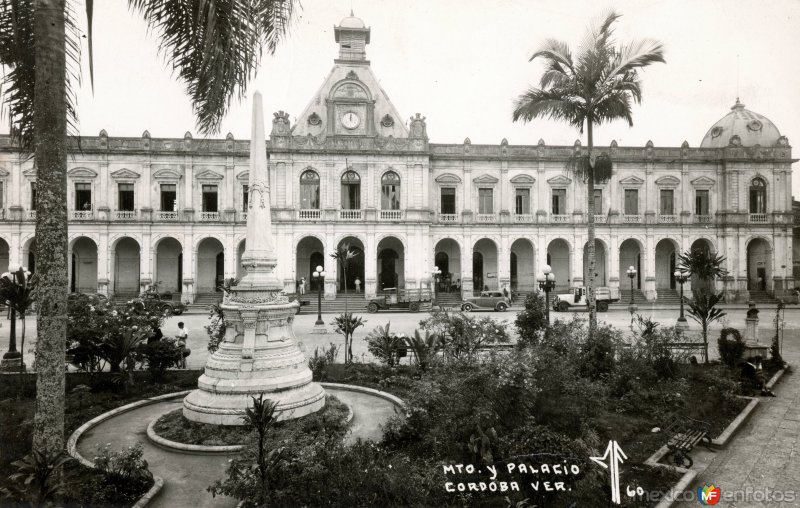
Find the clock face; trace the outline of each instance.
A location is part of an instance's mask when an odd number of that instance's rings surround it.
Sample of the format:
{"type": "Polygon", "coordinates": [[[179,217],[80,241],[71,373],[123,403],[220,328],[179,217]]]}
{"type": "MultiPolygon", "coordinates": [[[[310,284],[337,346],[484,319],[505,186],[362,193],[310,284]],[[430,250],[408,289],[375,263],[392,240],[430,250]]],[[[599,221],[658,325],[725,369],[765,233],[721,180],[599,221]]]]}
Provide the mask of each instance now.
{"type": "Polygon", "coordinates": [[[358,115],[352,111],[344,114],[341,119],[342,124],[345,128],[350,129],[354,129],[358,127],[360,123],[360,119],[358,115]]]}

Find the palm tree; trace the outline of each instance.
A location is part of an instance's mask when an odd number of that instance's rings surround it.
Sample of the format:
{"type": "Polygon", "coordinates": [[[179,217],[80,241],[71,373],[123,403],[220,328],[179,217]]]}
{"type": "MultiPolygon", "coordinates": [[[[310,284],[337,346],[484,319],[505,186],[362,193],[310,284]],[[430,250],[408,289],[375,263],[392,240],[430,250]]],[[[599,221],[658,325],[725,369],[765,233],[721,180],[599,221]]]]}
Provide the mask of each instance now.
{"type": "Polygon", "coordinates": [[[701,325],[701,329],[704,349],[704,363],[709,363],[708,350],[708,330],[711,325],[725,316],[726,314],[723,310],[717,307],[722,299],[722,293],[704,292],[696,294],[694,300],[688,302],[689,312],[690,316],[701,325]]]}
{"type": "Polygon", "coordinates": [[[723,267],[727,258],[719,255],[712,253],[707,249],[699,248],[695,248],[679,255],[679,260],[680,266],[692,276],[697,277],[699,283],[696,287],[692,287],[693,293],[713,291],[712,283],[717,279],[721,279],[728,275],[728,270],[723,267]]]}
{"type": "MultiPolygon", "coordinates": [[[[358,254],[355,250],[351,249],[349,243],[345,243],[337,249],[334,253],[330,254],[331,257],[336,260],[343,273],[343,282],[345,297],[347,296],[347,269],[351,259],[355,258],[358,254]]],[[[345,313],[348,314],[347,298],[345,298],[345,313]]]]}
{"type": "MultiPolygon", "coordinates": [[[[4,67],[5,102],[11,122],[12,137],[26,152],[33,152],[37,174],[37,212],[36,235],[39,256],[37,261],[40,289],[36,362],[38,367],[36,412],[34,422],[33,449],[62,449],[64,441],[64,360],[66,340],[67,278],[67,188],[66,181],[68,124],[75,125],[76,116],[69,85],[77,80],[80,38],[72,18],[73,8],[66,0],[1,0],[0,5],[0,65],[4,67]]],[[[162,53],[185,85],[193,106],[199,130],[205,134],[217,132],[234,96],[240,99],[245,96],[247,84],[258,67],[264,46],[272,54],[285,33],[295,0],[229,0],[225,2],[210,2],[206,0],[127,0],[131,9],[141,15],[159,39],[162,53]]],[[[93,80],[92,51],[92,22],[93,0],[86,0],[90,74],[93,80]]]]}
{"type": "Polygon", "coordinates": [[[512,119],[528,122],[535,118],[549,118],[566,122],[582,132],[587,129],[587,152],[571,159],[566,167],[587,184],[588,262],[587,299],[590,312],[589,337],[593,335],[597,325],[594,286],[595,258],[594,184],[610,179],[612,165],[609,155],[602,153],[596,157],[593,153],[593,129],[595,125],[622,119],[632,126],[632,102],[640,103],[642,98],[641,83],[638,70],[656,62],[664,62],[662,43],[648,39],[637,41],[617,47],[613,38],[613,24],[621,15],[611,11],[599,23],[591,28],[579,47],[575,58],[566,43],[552,39],[547,40],[541,48],[531,56],[530,61],[540,57],[545,60],[545,71],[540,80],[540,88],[531,88],[516,99],[512,119]]]}

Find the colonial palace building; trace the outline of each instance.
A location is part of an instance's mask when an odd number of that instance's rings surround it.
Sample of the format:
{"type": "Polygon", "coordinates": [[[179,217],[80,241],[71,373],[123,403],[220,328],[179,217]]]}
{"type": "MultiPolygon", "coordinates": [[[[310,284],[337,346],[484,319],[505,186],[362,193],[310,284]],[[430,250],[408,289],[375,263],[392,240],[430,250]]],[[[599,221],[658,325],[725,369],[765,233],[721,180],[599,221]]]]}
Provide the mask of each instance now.
{"type": "MultiPolygon", "coordinates": [[[[334,28],[340,50],[332,70],[292,126],[288,112],[275,112],[268,144],[273,224],[279,271],[288,292],[295,292],[296,281],[304,277],[309,287],[314,266],[326,266],[325,297],[332,300],[345,284],[353,290],[357,278],[367,296],[389,287],[429,287],[435,265],[443,272],[440,288],[493,289],[532,290],[540,267],[551,264],[560,288],[583,284],[590,275],[586,269],[587,213],[593,213],[597,227],[595,283],[617,292],[631,287],[625,272],[630,265],[638,269],[634,284],[649,301],[674,292],[676,255],[695,247],[724,255],[730,275],[718,285],[730,301],[745,301],[758,294],[780,296],[793,289],[800,273],[793,271],[793,218],[791,188],[791,146],[773,123],[737,101],[729,113],[711,127],[698,146],[656,147],[651,141],[642,147],[602,146],[616,164],[612,179],[596,187],[593,210],[587,210],[586,187],[565,169],[569,158],[585,149],[577,141],[574,146],[510,145],[505,139],[496,145],[430,143],[424,116],[404,117],[397,111],[374,76],[365,52],[371,32],[359,18],[350,16],[334,28]],[[345,243],[358,253],[344,278],[329,255],[345,243]]],[[[190,302],[213,291],[223,278],[239,276],[246,229],[249,141],[233,139],[152,138],[146,130],[140,138],[111,137],[105,131],[72,144],[68,166],[70,284],[72,291],[130,295],[154,283],[190,302]]],[[[0,138],[0,270],[14,262],[35,268],[36,171],[30,158],[23,157],[6,136],[0,138]]]]}

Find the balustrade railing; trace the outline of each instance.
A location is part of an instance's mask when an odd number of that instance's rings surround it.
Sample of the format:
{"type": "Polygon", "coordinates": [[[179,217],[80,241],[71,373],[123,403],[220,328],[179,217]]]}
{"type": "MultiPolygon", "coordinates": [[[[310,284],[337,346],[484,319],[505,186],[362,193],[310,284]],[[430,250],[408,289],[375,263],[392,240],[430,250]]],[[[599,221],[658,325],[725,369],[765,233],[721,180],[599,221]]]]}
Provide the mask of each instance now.
{"type": "Polygon", "coordinates": [[[178,212],[174,211],[157,211],[156,216],[159,221],[178,221],[178,212]]]}
{"type": "Polygon", "coordinates": [[[642,216],[640,215],[623,215],[623,223],[630,224],[637,224],[642,222],[642,216]]]}
{"type": "Polygon", "coordinates": [[[710,215],[695,215],[694,218],[694,222],[700,224],[708,224],[712,222],[712,216],[710,215]]]}
{"type": "Polygon", "coordinates": [[[492,223],[496,222],[496,219],[494,214],[477,214],[476,217],[476,222],[479,223],[492,223]]]}
{"type": "Polygon", "coordinates": [[[27,220],[31,220],[35,221],[37,217],[37,213],[36,210],[29,210],[26,212],[26,216],[27,220]]]}
{"type": "Polygon", "coordinates": [[[380,210],[379,216],[380,220],[402,220],[403,216],[403,210],[380,210]]]}
{"type": "Polygon", "coordinates": [[[607,215],[603,214],[595,214],[594,217],[594,222],[597,224],[606,224],[607,222],[607,215]]]}
{"type": "Polygon", "coordinates": [[[534,222],[534,215],[530,214],[515,214],[514,217],[514,222],[517,223],[530,223],[534,222]]]}
{"type": "Polygon", "coordinates": [[[93,210],[72,210],[69,217],[73,220],[91,220],[93,217],[93,210]]]}
{"type": "Polygon", "coordinates": [[[200,220],[203,222],[218,222],[220,217],[220,216],[219,212],[200,212],[200,220]]]}
{"type": "Polygon", "coordinates": [[[658,222],[664,224],[675,224],[678,222],[677,217],[677,215],[659,215],[658,218],[658,222]]]}
{"type": "Polygon", "coordinates": [[[765,213],[758,213],[752,214],[752,212],[749,216],[749,222],[754,223],[766,223],[767,221],[767,214],[765,213]]]}
{"type": "Polygon", "coordinates": [[[362,220],[362,210],[340,210],[339,215],[339,220],[362,220]]]}
{"type": "Polygon", "coordinates": [[[321,217],[321,210],[317,209],[302,209],[298,211],[298,220],[319,220],[321,217]]]}
{"type": "Polygon", "coordinates": [[[114,219],[118,221],[129,221],[136,220],[136,211],[120,210],[115,210],[114,213],[114,219]]]}
{"type": "Polygon", "coordinates": [[[555,214],[551,215],[551,223],[560,224],[566,224],[570,223],[570,215],[562,214],[555,214]]]}
{"type": "Polygon", "coordinates": [[[456,214],[439,214],[439,222],[442,223],[457,223],[458,221],[458,215],[456,214]]]}

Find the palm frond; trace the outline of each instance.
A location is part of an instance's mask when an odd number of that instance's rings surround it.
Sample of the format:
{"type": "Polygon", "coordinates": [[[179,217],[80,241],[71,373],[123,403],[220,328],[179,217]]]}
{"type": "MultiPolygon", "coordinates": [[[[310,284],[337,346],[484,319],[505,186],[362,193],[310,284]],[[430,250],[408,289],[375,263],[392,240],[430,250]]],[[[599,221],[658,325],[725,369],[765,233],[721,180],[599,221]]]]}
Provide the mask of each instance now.
{"type": "Polygon", "coordinates": [[[611,76],[619,75],[634,69],[648,66],[654,63],[665,63],[664,54],[664,47],[661,42],[651,39],[642,39],[644,40],[634,41],[622,47],[618,54],[618,58],[609,74],[611,76]]]}
{"type": "Polygon", "coordinates": [[[232,0],[198,1],[128,0],[129,6],[142,15],[149,27],[158,35],[161,53],[170,64],[180,80],[184,82],[196,116],[198,129],[204,133],[217,133],[234,96],[240,101],[245,95],[248,82],[258,69],[264,46],[272,54],[286,33],[294,7],[294,0],[232,0]]]}
{"type": "Polygon", "coordinates": [[[581,98],[563,90],[544,90],[532,88],[517,98],[512,116],[514,121],[522,120],[528,122],[535,118],[547,118],[565,121],[581,130],[586,116],[585,107],[581,98]]]}

